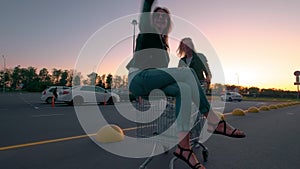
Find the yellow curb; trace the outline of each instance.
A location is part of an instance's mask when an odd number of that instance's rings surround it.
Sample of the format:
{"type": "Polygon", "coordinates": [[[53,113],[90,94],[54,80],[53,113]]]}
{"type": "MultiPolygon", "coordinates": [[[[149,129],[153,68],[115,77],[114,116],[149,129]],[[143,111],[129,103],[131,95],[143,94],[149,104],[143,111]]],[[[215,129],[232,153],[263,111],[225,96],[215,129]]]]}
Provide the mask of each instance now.
{"type": "Polygon", "coordinates": [[[292,106],[292,103],[290,102],[286,103],[285,102],[286,106],[292,106]]]}
{"type": "Polygon", "coordinates": [[[227,113],[222,114],[224,115],[224,118],[229,115],[233,115],[232,114],[231,112],[227,113]]]}
{"type": "Polygon", "coordinates": [[[281,104],[277,104],[277,106],[276,104],[277,108],[283,108],[285,106],[281,104]]]}
{"type": "Polygon", "coordinates": [[[106,125],[101,128],[100,128],[96,134],[95,138],[98,142],[105,143],[118,142],[124,140],[124,133],[122,129],[119,126],[115,125],[106,125]]]}
{"type": "Polygon", "coordinates": [[[254,107],[249,107],[247,111],[249,113],[258,113],[259,111],[259,109],[258,108],[253,106],[254,107]]]}
{"type": "Polygon", "coordinates": [[[221,120],[225,120],[225,115],[217,111],[214,111],[214,112],[221,120]]]}
{"type": "Polygon", "coordinates": [[[278,105],[282,106],[280,107],[283,108],[287,106],[283,103],[282,103],[278,105]]]}
{"type": "Polygon", "coordinates": [[[275,105],[270,105],[269,108],[272,109],[276,109],[279,108],[275,105]]]}
{"type": "Polygon", "coordinates": [[[271,109],[267,106],[262,106],[258,109],[264,111],[269,111],[271,109]]]}
{"type": "Polygon", "coordinates": [[[241,116],[245,116],[245,111],[239,108],[234,109],[231,113],[232,115],[241,116]]]}

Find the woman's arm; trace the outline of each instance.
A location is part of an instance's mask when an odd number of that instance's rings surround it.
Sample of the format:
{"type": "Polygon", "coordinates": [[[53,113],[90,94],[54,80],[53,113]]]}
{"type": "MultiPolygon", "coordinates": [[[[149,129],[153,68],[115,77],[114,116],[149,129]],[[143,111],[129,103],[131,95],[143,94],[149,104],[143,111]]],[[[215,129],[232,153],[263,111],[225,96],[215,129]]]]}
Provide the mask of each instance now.
{"type": "Polygon", "coordinates": [[[154,0],[144,0],[143,8],[142,9],[142,13],[140,17],[139,26],[140,31],[143,33],[152,33],[153,29],[151,23],[151,9],[154,2],[154,0]]]}
{"type": "Polygon", "coordinates": [[[178,67],[187,67],[187,65],[184,59],[185,58],[182,58],[179,60],[178,67]]]}

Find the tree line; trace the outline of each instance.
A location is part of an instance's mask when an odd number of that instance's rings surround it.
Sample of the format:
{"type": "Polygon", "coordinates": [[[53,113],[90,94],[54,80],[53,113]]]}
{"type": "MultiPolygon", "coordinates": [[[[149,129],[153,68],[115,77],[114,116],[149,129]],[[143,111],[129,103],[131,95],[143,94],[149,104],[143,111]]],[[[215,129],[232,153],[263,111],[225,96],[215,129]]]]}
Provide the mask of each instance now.
{"type": "Polygon", "coordinates": [[[49,86],[54,86],[52,85],[61,86],[89,85],[94,85],[102,87],[107,89],[116,88],[127,86],[127,77],[123,76],[123,77],[117,75],[115,76],[108,74],[98,75],[97,73],[93,72],[87,75],[87,77],[83,77],[80,72],[77,72],[73,70],[65,70],[53,68],[52,70],[48,70],[47,68],[43,68],[38,71],[37,72],[37,68],[30,66],[27,68],[23,68],[19,65],[12,69],[8,69],[0,71],[0,79],[1,81],[0,88],[3,89],[3,85],[5,85],[5,90],[9,91],[13,91],[20,90],[31,92],[40,92],[49,86]]]}
{"type": "MultiPolygon", "coordinates": [[[[19,90],[31,92],[40,92],[49,86],[57,85],[58,86],[64,86],[87,85],[94,85],[102,87],[106,89],[112,89],[127,88],[128,84],[127,76],[114,75],[110,74],[104,74],[100,75],[95,72],[90,73],[85,77],[79,72],[72,70],[65,70],[53,68],[52,70],[48,70],[47,68],[43,68],[38,71],[37,72],[37,68],[30,66],[26,68],[23,68],[19,65],[12,69],[8,69],[0,71],[0,77],[1,81],[0,86],[2,91],[4,84],[7,91],[14,91],[19,90]]],[[[227,91],[236,91],[244,95],[254,97],[262,97],[285,98],[297,98],[297,92],[293,91],[286,91],[278,89],[261,89],[257,87],[246,87],[233,85],[213,84],[210,87],[209,94],[219,95],[227,91]]]]}
{"type": "Polygon", "coordinates": [[[229,91],[237,91],[244,96],[255,97],[262,97],[281,98],[291,98],[296,99],[298,96],[298,92],[294,91],[283,90],[274,88],[268,89],[263,88],[261,89],[257,87],[247,87],[232,85],[226,85],[226,90],[229,91]]]}

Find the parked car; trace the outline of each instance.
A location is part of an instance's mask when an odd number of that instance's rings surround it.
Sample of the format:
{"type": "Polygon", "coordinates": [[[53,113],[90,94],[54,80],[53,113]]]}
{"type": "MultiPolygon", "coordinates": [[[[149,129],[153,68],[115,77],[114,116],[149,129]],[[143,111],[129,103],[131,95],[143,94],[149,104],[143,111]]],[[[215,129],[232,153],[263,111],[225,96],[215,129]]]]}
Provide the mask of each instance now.
{"type": "Polygon", "coordinates": [[[224,101],[235,101],[235,100],[240,102],[241,101],[243,100],[242,94],[241,96],[239,93],[235,92],[227,92],[221,95],[221,100],[224,101]]]}
{"type": "Polygon", "coordinates": [[[120,96],[116,94],[105,89],[97,86],[75,86],[71,89],[62,91],[64,92],[58,96],[58,101],[62,101],[70,105],[80,105],[84,103],[88,103],[107,104],[113,104],[117,102],[120,102],[120,96]]]}
{"type": "Polygon", "coordinates": [[[53,93],[54,89],[57,88],[57,93],[58,95],[62,94],[64,90],[67,90],[71,88],[72,87],[62,86],[51,86],[47,88],[40,94],[42,94],[41,99],[42,101],[47,103],[48,104],[52,103],[53,93]]]}
{"type": "Polygon", "coordinates": [[[131,102],[138,100],[137,99],[132,92],[127,89],[116,89],[112,90],[112,91],[120,96],[120,100],[124,101],[128,101],[129,100],[131,102]]]}

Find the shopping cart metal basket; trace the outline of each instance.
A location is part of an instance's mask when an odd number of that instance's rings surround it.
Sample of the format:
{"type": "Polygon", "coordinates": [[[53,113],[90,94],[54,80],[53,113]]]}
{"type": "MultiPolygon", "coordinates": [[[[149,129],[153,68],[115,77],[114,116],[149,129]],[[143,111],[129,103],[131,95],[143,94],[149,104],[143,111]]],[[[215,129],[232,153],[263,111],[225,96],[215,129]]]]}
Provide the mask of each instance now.
{"type": "MultiPolygon", "coordinates": [[[[169,149],[173,147],[178,144],[176,121],[175,102],[175,97],[167,97],[163,94],[155,94],[150,96],[145,97],[139,96],[138,100],[135,104],[137,119],[137,124],[136,137],[141,138],[145,138],[144,142],[145,141],[149,142],[154,143],[151,155],[139,166],[139,169],[145,169],[150,162],[157,153],[154,152],[159,150],[167,153],[169,149]]],[[[202,153],[204,161],[207,161],[208,155],[208,150],[206,146],[201,142],[201,131],[205,123],[206,119],[203,115],[199,113],[198,109],[193,104],[192,109],[192,113],[191,115],[194,122],[191,131],[191,146],[194,148],[199,148],[202,153]]],[[[174,163],[177,159],[177,157],[173,157],[169,163],[169,168],[173,169],[174,163]]]]}

